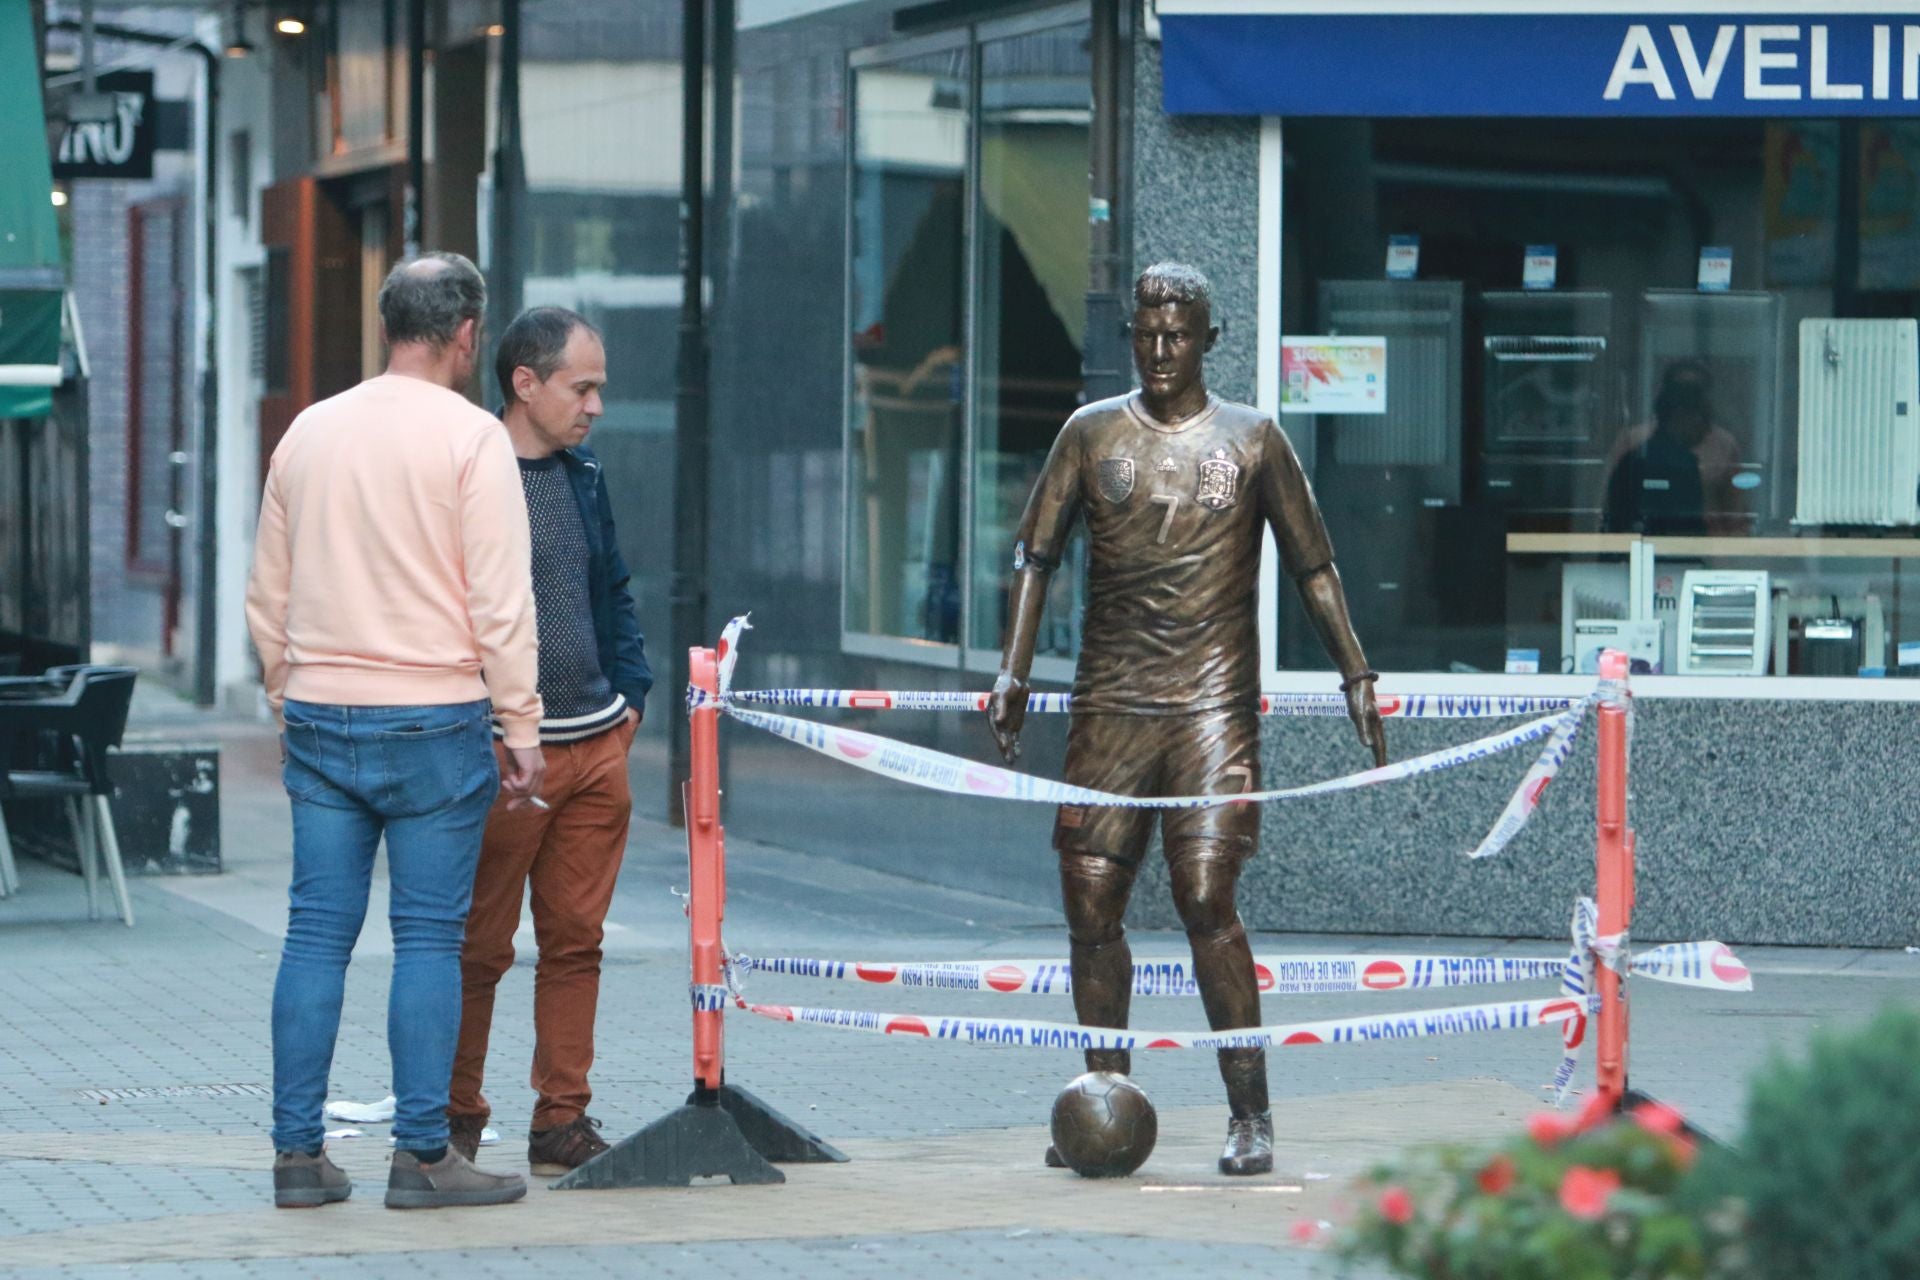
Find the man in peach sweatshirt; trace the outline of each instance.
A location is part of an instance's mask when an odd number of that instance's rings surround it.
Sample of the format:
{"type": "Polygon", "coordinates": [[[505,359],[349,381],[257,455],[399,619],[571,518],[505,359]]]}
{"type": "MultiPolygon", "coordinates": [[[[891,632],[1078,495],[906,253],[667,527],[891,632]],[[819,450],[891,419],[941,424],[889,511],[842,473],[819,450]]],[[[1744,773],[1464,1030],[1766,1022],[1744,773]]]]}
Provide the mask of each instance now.
{"type": "Polygon", "coordinates": [[[294,843],[288,927],[273,999],[275,1196],[280,1207],[308,1207],[347,1199],[352,1184],[324,1152],[323,1108],[351,952],[365,917],[376,847],[386,839],[395,952],[387,1024],[396,1106],[388,1208],[504,1203],[525,1195],[524,1179],[481,1172],[449,1145],[446,1105],[462,1010],[460,952],[485,820],[498,792],[517,804],[536,801],[544,770],[529,527],[514,451],[495,419],[459,394],[474,371],[487,292],[479,271],[459,254],[437,253],[394,267],[378,297],[390,357],[386,372],[300,413],[273,455],[264,491],[246,610],[270,705],[283,723],[284,782],[291,801],[294,843]],[[498,766],[491,745],[490,711],[503,728],[506,753],[498,766]]]}

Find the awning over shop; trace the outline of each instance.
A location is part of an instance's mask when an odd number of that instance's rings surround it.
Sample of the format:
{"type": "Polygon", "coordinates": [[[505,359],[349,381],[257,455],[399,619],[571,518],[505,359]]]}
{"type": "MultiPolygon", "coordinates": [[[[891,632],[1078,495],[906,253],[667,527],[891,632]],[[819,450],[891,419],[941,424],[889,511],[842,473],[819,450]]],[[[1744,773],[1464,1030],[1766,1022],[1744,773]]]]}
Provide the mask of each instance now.
{"type": "Polygon", "coordinates": [[[1920,6],[1909,0],[1287,0],[1158,0],[1163,45],[1164,105],[1168,113],[1295,116],[1455,116],[1624,117],[1705,116],[1911,116],[1920,112],[1920,6]]]}
{"type": "Polygon", "coordinates": [[[0,419],[43,416],[51,412],[52,388],[60,383],[60,329],[63,277],[56,221],[51,201],[52,183],[41,96],[39,58],[28,4],[0,3],[0,154],[6,161],[0,168],[0,419]]]}

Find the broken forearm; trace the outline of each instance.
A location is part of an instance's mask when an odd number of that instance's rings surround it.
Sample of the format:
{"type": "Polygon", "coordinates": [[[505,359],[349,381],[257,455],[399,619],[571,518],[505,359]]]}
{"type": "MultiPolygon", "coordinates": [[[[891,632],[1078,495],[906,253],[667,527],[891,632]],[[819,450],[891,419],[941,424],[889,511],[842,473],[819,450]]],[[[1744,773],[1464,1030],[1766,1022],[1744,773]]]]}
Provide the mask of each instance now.
{"type": "Polygon", "coordinates": [[[1007,632],[1001,670],[1022,683],[1026,683],[1031,667],[1035,644],[1052,569],[1029,559],[1014,574],[1011,582],[1007,632]]]}
{"type": "Polygon", "coordinates": [[[1329,563],[1299,576],[1296,581],[1303,603],[1323,646],[1341,674],[1343,681],[1350,682],[1370,672],[1365,655],[1352,626],[1340,577],[1333,564],[1329,563]]]}

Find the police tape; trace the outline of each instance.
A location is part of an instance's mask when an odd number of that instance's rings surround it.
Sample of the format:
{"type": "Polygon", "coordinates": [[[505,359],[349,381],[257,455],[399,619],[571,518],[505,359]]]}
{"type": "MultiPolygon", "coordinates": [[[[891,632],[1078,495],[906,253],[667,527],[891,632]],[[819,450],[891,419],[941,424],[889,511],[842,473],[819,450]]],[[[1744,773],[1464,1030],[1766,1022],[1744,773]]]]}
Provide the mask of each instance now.
{"type": "MultiPolygon", "coordinates": [[[[990,693],[954,691],[905,691],[797,688],[735,691],[730,687],[743,632],[752,629],[748,615],[739,615],[726,624],[716,650],[718,665],[717,695],[695,688],[688,689],[689,708],[730,701],[815,709],[951,711],[981,712],[987,709],[990,693]]],[[[1567,711],[1584,699],[1570,696],[1389,694],[1376,696],[1380,716],[1407,719],[1462,719],[1534,716],[1567,711]]],[[[1345,717],[1349,713],[1345,695],[1334,693],[1265,693],[1260,696],[1260,715],[1345,717]]],[[[1072,694],[1059,692],[1029,692],[1026,709],[1029,713],[1054,714],[1071,711],[1072,694]]]]}
{"type": "Polygon", "coordinates": [[[1730,947],[1718,941],[1706,940],[1662,945],[1630,957],[1629,969],[1632,976],[1672,984],[1712,990],[1745,992],[1753,990],[1752,974],[1730,947]]]}
{"type": "Polygon", "coordinates": [[[773,1021],[893,1036],[908,1036],[953,1042],[1056,1049],[1211,1049],[1289,1047],[1318,1044],[1366,1042],[1560,1026],[1564,1043],[1575,1044],[1584,1038],[1587,1012],[1583,1001],[1556,996],[1539,999],[1340,1018],[1230,1030],[1196,1032],[1127,1030],[1048,1021],[984,1017],[939,1017],[868,1011],[739,1002],[746,1011],[773,1021]]]}
{"type": "MultiPolygon", "coordinates": [[[[1594,931],[1597,920],[1597,908],[1592,899],[1583,896],[1575,900],[1571,922],[1571,949],[1563,968],[1560,991],[1563,998],[1580,1002],[1591,1017],[1599,1014],[1599,1000],[1595,980],[1594,931]]],[[[1550,1080],[1555,1107],[1563,1105],[1578,1067],[1579,1051],[1585,1036],[1572,1034],[1572,1027],[1563,1039],[1563,1056],[1550,1080]]],[[[1579,1028],[1584,1031],[1584,1020],[1579,1028]]]]}
{"type": "MultiPolygon", "coordinates": [[[[726,699],[738,703],[810,709],[984,712],[992,695],[984,692],[783,688],[731,691],[726,699]]],[[[1375,699],[1382,718],[1450,720],[1532,716],[1566,711],[1582,699],[1562,696],[1398,695],[1381,694],[1375,699]]],[[[1349,713],[1344,695],[1328,693],[1264,693],[1259,698],[1259,715],[1286,717],[1346,717],[1349,713]]],[[[1032,715],[1070,713],[1074,695],[1061,692],[1029,692],[1025,710],[1032,715]]],[[[722,700],[697,688],[689,693],[690,706],[696,708],[722,700]]]]}
{"type": "MultiPolygon", "coordinates": [[[[1452,988],[1561,978],[1564,959],[1527,957],[1305,954],[1253,957],[1258,991],[1273,996],[1339,994],[1452,988]]],[[[918,990],[1064,996],[1073,990],[1068,960],[1012,960],[885,962],[840,961],[793,957],[758,957],[743,953],[732,956],[731,967],[737,972],[856,982],[918,990]]],[[[1185,960],[1135,959],[1131,970],[1133,996],[1196,998],[1200,993],[1191,964],[1185,960]]]]}
{"type": "Polygon", "coordinates": [[[689,687],[689,707],[714,703],[728,716],[839,761],[908,784],[955,794],[1043,803],[1143,809],[1192,809],[1239,803],[1269,803],[1343,792],[1465,765],[1544,737],[1548,740],[1490,832],[1468,855],[1475,859],[1495,856],[1512,842],[1537,808],[1543,791],[1566,761],[1588,709],[1597,702],[1624,696],[1618,682],[1600,682],[1594,691],[1565,708],[1497,734],[1350,775],[1298,787],[1219,795],[1150,797],[1120,795],[1035,777],[881,736],[749,709],[732,694],[731,681],[743,632],[751,628],[747,615],[731,618],[718,643],[718,676],[713,694],[689,687]]]}
{"type": "MultiPolygon", "coordinates": [[[[1525,826],[1539,806],[1544,792],[1568,759],[1584,718],[1584,703],[1579,714],[1568,712],[1556,721],[1541,752],[1522,779],[1480,845],[1469,853],[1469,858],[1480,859],[1495,856],[1506,848],[1525,826]]],[[[1618,689],[1618,682],[1604,682],[1588,700],[1599,701],[1610,699],[1618,689]]]]}
{"type": "MultiPolygon", "coordinates": [[[[1559,979],[1568,982],[1569,957],[1302,954],[1253,957],[1258,991],[1272,996],[1383,993],[1403,990],[1440,989],[1559,979]]],[[[735,975],[749,973],[950,992],[1064,996],[1072,993],[1071,969],[1068,960],[1007,959],[891,962],[755,956],[738,952],[728,961],[735,975]]],[[[1732,951],[1717,940],[1668,944],[1631,958],[1631,973],[1649,980],[1723,991],[1751,991],[1751,977],[1732,951]]],[[[1141,997],[1197,998],[1199,990],[1190,962],[1180,959],[1135,959],[1132,968],[1131,994],[1141,997]]],[[[1571,994],[1585,995],[1594,985],[1584,974],[1571,994]]]]}
{"type": "Polygon", "coordinates": [[[1589,699],[1572,709],[1472,741],[1342,777],[1289,788],[1206,795],[1163,797],[1123,795],[1037,777],[874,734],[749,709],[729,702],[723,710],[734,719],[854,767],[922,787],[957,794],[1047,803],[1147,809],[1186,809],[1287,800],[1337,793],[1414,777],[1470,763],[1562,731],[1562,742],[1583,717],[1589,699]]]}

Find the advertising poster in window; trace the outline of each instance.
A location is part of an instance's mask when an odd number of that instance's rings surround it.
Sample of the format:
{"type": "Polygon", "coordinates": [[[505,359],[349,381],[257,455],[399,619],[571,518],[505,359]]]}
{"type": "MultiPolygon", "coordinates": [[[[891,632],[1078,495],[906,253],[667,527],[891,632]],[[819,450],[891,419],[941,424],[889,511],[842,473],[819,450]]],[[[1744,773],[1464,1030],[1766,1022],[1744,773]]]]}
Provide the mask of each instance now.
{"type": "Polygon", "coordinates": [[[1832,121],[1769,122],[1765,130],[1765,164],[1764,183],[1767,280],[1774,285],[1826,285],[1832,280],[1838,199],[1838,128],[1832,121]]]}
{"type": "Polygon", "coordinates": [[[1387,397],[1386,341],[1385,337],[1301,336],[1282,338],[1282,412],[1295,413],[1356,414],[1386,414],[1387,397]]]}
{"type": "Polygon", "coordinates": [[[1859,289],[1868,290],[1909,290],[1920,288],[1920,120],[1891,120],[1866,123],[1861,128],[1860,163],[1859,289]]]}

